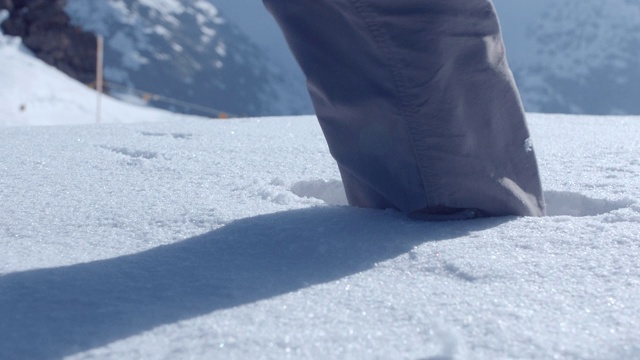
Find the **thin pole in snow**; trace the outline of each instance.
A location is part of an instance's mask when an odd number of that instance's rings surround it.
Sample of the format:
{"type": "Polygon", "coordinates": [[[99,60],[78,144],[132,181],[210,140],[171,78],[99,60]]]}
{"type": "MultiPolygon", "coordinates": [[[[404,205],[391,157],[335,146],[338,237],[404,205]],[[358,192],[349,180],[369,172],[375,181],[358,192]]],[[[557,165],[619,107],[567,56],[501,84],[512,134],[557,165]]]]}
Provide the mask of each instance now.
{"type": "Polygon", "coordinates": [[[97,104],[96,121],[99,124],[101,121],[101,104],[103,89],[103,45],[104,41],[102,35],[97,35],[97,53],[96,76],[97,104]]]}

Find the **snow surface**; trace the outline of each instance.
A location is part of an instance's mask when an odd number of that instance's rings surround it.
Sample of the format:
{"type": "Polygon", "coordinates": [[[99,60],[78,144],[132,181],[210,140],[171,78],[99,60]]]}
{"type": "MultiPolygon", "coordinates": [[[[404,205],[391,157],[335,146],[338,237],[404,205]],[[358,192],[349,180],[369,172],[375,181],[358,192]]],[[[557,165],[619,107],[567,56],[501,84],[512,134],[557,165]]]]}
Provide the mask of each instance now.
{"type": "Polygon", "coordinates": [[[551,216],[540,218],[509,217],[438,223],[412,221],[397,212],[346,207],[342,186],[316,120],[310,116],[210,121],[105,101],[105,122],[158,120],[154,123],[74,125],[93,122],[90,89],[72,87],[70,79],[35,61],[9,62],[23,53],[6,38],[0,44],[0,112],[3,125],[47,124],[60,126],[0,126],[0,359],[128,359],[269,359],[274,358],[445,359],[640,359],[640,159],[640,117],[587,117],[530,114],[529,118],[551,216]],[[6,64],[31,68],[32,77],[11,78],[6,64]],[[16,111],[13,95],[29,100],[25,113],[16,111]],[[54,93],[55,97],[34,96],[42,91],[54,93]],[[74,88],[73,95],[61,95],[62,90],[74,88]]]}

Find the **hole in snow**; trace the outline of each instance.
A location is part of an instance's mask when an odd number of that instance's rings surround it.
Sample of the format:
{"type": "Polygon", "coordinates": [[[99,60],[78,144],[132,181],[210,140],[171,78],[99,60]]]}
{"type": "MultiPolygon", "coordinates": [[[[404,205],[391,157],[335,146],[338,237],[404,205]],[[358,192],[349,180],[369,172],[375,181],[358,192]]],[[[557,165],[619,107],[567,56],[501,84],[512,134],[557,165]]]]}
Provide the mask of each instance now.
{"type": "Polygon", "coordinates": [[[547,216],[569,216],[580,217],[601,215],[616,210],[631,206],[633,202],[629,200],[615,200],[593,199],[578,193],[557,191],[545,191],[545,199],[547,206],[547,216]]]}
{"type": "Polygon", "coordinates": [[[310,181],[299,181],[291,186],[291,192],[300,197],[311,197],[319,199],[330,205],[347,205],[347,202],[342,181],[338,180],[314,180],[310,181]]]}
{"type": "MultiPolygon", "coordinates": [[[[545,191],[545,198],[548,216],[566,216],[581,217],[601,215],[607,213],[633,205],[635,203],[630,200],[616,200],[594,199],[578,193],[558,191],[545,191]]],[[[310,197],[319,199],[330,205],[347,205],[347,202],[342,181],[338,180],[314,180],[310,181],[301,181],[292,185],[291,192],[300,197],[310,197]]]]}

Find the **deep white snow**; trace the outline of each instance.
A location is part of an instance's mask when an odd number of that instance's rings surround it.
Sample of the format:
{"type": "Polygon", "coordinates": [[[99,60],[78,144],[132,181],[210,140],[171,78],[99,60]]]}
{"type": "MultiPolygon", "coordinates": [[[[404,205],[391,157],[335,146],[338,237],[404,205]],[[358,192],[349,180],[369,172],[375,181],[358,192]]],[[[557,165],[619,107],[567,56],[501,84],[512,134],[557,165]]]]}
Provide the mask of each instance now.
{"type": "Polygon", "coordinates": [[[368,210],[346,206],[338,173],[314,117],[261,118],[218,121],[185,117],[105,100],[104,124],[94,125],[94,93],[32,59],[5,38],[0,39],[0,294],[0,359],[173,359],[182,358],[205,359],[636,359],[640,357],[640,164],[640,117],[585,117],[531,114],[529,118],[551,216],[540,218],[507,217],[458,222],[432,223],[413,221],[392,210],[368,210]],[[34,72],[12,78],[11,67],[27,66],[34,72]]]}

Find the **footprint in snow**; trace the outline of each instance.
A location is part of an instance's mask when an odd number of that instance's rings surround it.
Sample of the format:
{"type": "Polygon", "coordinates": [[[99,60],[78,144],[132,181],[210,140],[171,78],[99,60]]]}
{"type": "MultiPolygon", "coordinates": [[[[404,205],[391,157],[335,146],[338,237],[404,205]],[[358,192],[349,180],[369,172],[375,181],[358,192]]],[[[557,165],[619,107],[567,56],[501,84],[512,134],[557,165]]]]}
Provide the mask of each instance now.
{"type": "Polygon", "coordinates": [[[141,150],[136,150],[123,147],[119,147],[101,146],[101,148],[111,151],[115,153],[124,155],[133,158],[155,159],[159,156],[157,152],[141,150]]]}
{"type": "Polygon", "coordinates": [[[190,139],[193,135],[194,134],[186,133],[172,133],[152,132],[140,132],[140,134],[144,136],[155,137],[161,137],[170,136],[174,138],[175,139],[190,139]]]}
{"type": "Polygon", "coordinates": [[[348,204],[344,190],[343,182],[339,180],[312,180],[310,181],[301,181],[297,182],[291,186],[291,192],[300,197],[310,197],[319,199],[330,205],[346,205],[348,204]]]}

